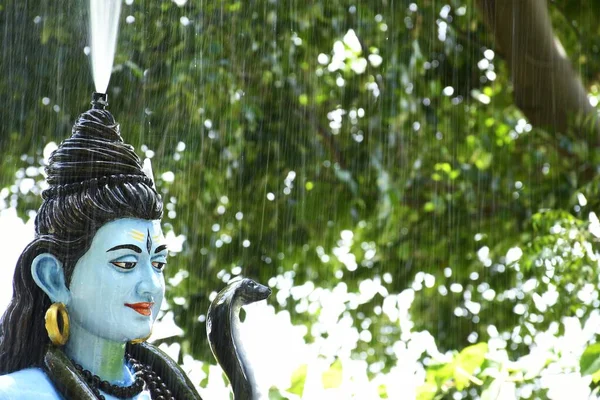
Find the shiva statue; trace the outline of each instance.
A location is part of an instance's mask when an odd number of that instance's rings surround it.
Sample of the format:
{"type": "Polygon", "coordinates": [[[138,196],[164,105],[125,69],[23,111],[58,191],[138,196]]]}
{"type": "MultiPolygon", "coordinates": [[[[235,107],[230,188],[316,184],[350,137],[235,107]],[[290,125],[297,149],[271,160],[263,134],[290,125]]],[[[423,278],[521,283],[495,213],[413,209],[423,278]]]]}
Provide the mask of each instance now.
{"type": "MultiPolygon", "coordinates": [[[[14,274],[12,299],[0,322],[0,399],[74,399],[81,400],[104,399],[201,399],[193,384],[177,363],[156,347],[145,341],[150,335],[165,293],[164,270],[167,264],[167,248],[161,228],[163,204],[151,178],[144,170],[132,146],[123,142],[119,126],[105,106],[105,98],[94,97],[93,108],[79,116],[74,125],[71,137],[62,142],[49,159],[46,169],[49,188],[42,193],[43,201],[35,220],[35,238],[20,255],[14,274]]],[[[228,326],[231,332],[212,332],[211,347],[232,381],[241,381],[229,372],[235,370],[246,389],[234,389],[235,400],[254,399],[252,382],[243,378],[246,366],[242,354],[236,353],[232,337],[236,336],[231,324],[223,322],[223,318],[235,322],[239,306],[266,298],[271,290],[245,278],[228,291],[227,311],[215,311],[209,315],[213,327],[228,326]]]]}

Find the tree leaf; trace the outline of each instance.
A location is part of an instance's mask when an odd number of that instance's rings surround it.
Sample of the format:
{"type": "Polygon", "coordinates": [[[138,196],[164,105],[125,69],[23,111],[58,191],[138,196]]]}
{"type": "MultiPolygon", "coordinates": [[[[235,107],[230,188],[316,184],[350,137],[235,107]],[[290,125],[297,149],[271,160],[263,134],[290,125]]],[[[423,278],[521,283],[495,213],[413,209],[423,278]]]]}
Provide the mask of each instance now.
{"type": "Polygon", "coordinates": [[[417,393],[416,399],[419,400],[433,400],[438,390],[438,386],[431,382],[427,382],[417,388],[417,393]]]}
{"type": "Polygon", "coordinates": [[[291,380],[291,385],[288,391],[301,397],[303,393],[305,382],[307,371],[307,364],[303,364],[298,368],[296,369],[292,375],[291,380]]]}
{"type": "Polygon", "coordinates": [[[343,373],[343,368],[340,360],[338,359],[330,366],[329,370],[325,371],[322,375],[322,383],[324,388],[327,389],[333,388],[337,388],[341,385],[342,381],[343,373]]]}
{"type": "MultiPolygon", "coordinates": [[[[593,376],[600,372],[600,343],[596,343],[587,347],[583,353],[580,360],[580,371],[583,376],[587,375],[591,375],[593,376]]],[[[597,382],[596,380],[593,381],[597,382]]]]}
{"type": "Polygon", "coordinates": [[[481,367],[485,359],[488,349],[487,343],[480,343],[464,348],[456,357],[454,361],[454,377],[457,389],[462,390],[469,385],[469,383],[474,379],[473,375],[477,369],[481,367]]]}

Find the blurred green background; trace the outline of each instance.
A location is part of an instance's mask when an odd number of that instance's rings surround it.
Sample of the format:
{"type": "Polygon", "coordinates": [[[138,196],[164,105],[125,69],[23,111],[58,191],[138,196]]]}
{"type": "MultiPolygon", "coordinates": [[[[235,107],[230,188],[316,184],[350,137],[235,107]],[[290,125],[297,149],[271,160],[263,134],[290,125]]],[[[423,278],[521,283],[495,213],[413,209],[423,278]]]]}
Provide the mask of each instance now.
{"type": "MultiPolygon", "coordinates": [[[[155,176],[166,206],[165,229],[186,237],[181,249],[169,262],[167,298],[183,335],[161,340],[181,344],[182,354],[213,362],[205,336],[204,316],[211,296],[235,275],[245,275],[269,285],[275,290],[268,304],[291,313],[291,324],[308,326],[304,339],[309,344],[329,335],[317,322],[325,304],[307,293],[293,297],[290,288],[308,286],[331,290],[343,282],[351,296],[338,312],[360,336],[347,358],[365,360],[369,380],[390,373],[399,361],[394,346],[407,341],[402,321],[390,310],[401,306],[395,301],[384,306],[385,298],[411,289],[410,331],[429,331],[447,360],[436,360],[426,353],[418,357],[425,372],[418,398],[486,398],[501,375],[512,379],[514,398],[553,398],[537,374],[505,366],[532,354],[539,331],[558,337],[566,332],[562,317],[573,317],[585,324],[598,307],[598,220],[592,212],[598,208],[597,131],[573,124],[567,129],[532,124],[514,103],[510,69],[495,46],[495,38],[474,2],[468,0],[378,1],[127,1],[123,4],[115,65],[108,92],[111,112],[120,123],[124,140],[135,146],[139,156],[152,158],[155,176]],[[503,340],[504,362],[488,357],[494,339],[503,340]]],[[[93,86],[87,53],[87,11],[82,1],[41,2],[5,0],[0,6],[0,90],[1,208],[16,208],[23,219],[39,208],[44,147],[67,137],[77,115],[88,108],[93,86]]],[[[599,6],[574,0],[547,4],[553,26],[594,107],[598,104],[600,63],[599,6]]],[[[593,373],[578,364],[582,348],[571,371],[593,373]]],[[[551,363],[552,353],[547,352],[540,371],[551,363]]],[[[379,396],[390,397],[385,384],[380,384],[379,396]]],[[[273,390],[273,398],[295,398],[278,392],[273,390]]],[[[288,392],[300,396],[303,390],[291,387],[288,392]]],[[[331,359],[332,371],[342,368],[331,359]]],[[[527,56],[512,52],[513,59],[527,56]]]]}

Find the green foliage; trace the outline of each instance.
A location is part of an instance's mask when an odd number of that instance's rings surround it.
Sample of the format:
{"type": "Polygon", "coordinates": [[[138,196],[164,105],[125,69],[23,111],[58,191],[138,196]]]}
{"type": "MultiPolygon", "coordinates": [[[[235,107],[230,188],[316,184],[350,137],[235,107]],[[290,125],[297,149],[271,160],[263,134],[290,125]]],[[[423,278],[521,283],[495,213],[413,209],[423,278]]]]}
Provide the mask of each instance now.
{"type": "Polygon", "coordinates": [[[323,372],[322,378],[323,388],[327,389],[331,388],[335,388],[339,387],[342,381],[342,377],[343,367],[342,363],[337,359],[324,374],[323,372]]]}
{"type": "Polygon", "coordinates": [[[450,362],[430,366],[427,371],[426,383],[420,389],[418,396],[418,400],[434,399],[439,392],[446,393],[452,388],[461,391],[473,384],[481,385],[484,383],[474,375],[483,365],[488,348],[487,343],[480,343],[464,348],[461,352],[456,354],[450,362]]]}
{"type": "Polygon", "coordinates": [[[591,375],[594,383],[600,382],[600,343],[595,343],[595,344],[588,346],[583,353],[580,360],[580,368],[582,375],[591,375]]]}
{"type": "Polygon", "coordinates": [[[307,371],[307,365],[303,364],[294,372],[292,376],[290,389],[288,391],[293,394],[300,396],[302,396],[304,389],[304,385],[306,377],[307,371]]]}

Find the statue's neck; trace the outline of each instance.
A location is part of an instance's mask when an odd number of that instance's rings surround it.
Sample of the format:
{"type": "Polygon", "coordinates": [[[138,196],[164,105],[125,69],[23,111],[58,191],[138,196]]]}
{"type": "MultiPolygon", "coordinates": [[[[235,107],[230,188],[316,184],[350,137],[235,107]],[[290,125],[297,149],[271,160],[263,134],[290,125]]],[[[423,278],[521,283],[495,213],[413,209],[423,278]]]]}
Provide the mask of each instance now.
{"type": "Polygon", "coordinates": [[[116,384],[126,384],[131,380],[131,376],[127,373],[127,369],[125,365],[125,349],[126,343],[111,341],[97,336],[84,329],[73,320],[70,325],[70,332],[69,339],[65,346],[65,352],[69,358],[93,374],[97,375],[103,380],[116,384]]]}

